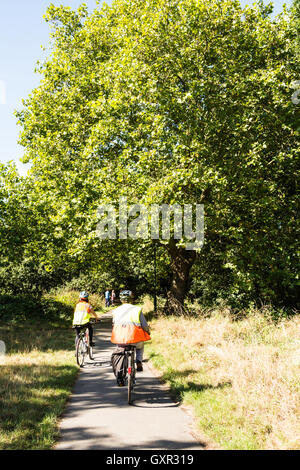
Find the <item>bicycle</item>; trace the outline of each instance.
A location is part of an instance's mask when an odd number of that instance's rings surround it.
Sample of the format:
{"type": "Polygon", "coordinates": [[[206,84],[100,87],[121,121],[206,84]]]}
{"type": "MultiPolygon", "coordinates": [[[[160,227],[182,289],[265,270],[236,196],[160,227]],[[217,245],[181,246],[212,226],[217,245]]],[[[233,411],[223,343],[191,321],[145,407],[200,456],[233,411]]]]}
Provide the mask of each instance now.
{"type": "Polygon", "coordinates": [[[133,399],[132,398],[133,393],[133,389],[135,385],[136,368],[135,364],[136,354],[136,346],[134,345],[128,345],[127,347],[126,345],[125,353],[127,357],[127,368],[128,384],[127,382],[128,388],[128,404],[132,404],[133,399]]]}
{"type": "Polygon", "coordinates": [[[83,367],[86,355],[89,355],[89,357],[92,361],[94,359],[93,354],[93,348],[91,344],[90,345],[90,340],[89,331],[85,324],[80,326],[75,326],[72,328],[79,329],[78,337],[77,335],[75,340],[76,354],[76,358],[77,364],[81,367],[83,367]]]}

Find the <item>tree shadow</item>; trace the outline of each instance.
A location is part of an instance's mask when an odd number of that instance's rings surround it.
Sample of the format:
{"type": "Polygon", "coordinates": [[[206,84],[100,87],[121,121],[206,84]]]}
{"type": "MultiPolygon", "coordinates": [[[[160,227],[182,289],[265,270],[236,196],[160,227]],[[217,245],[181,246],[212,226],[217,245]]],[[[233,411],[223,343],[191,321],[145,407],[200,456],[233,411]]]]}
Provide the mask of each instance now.
{"type": "Polygon", "coordinates": [[[211,383],[198,383],[189,381],[182,383],[177,381],[177,379],[183,378],[193,374],[197,373],[197,371],[193,369],[187,369],[182,371],[170,371],[166,372],[161,376],[161,380],[169,385],[172,398],[180,403],[182,402],[185,393],[194,392],[198,392],[200,393],[210,389],[213,390],[222,389],[232,386],[232,381],[227,381],[221,382],[216,385],[212,385],[211,383]]]}
{"type": "Polygon", "coordinates": [[[71,328],[67,329],[57,328],[47,328],[47,325],[40,326],[38,323],[34,324],[25,322],[24,324],[18,325],[12,325],[4,327],[0,327],[0,339],[5,342],[7,354],[28,353],[35,350],[42,352],[57,351],[63,350],[68,351],[75,350],[75,334],[71,328]]]}
{"type": "MultiPolygon", "coordinates": [[[[60,441],[54,449],[55,451],[64,450],[106,450],[123,451],[123,455],[127,455],[126,451],[129,451],[128,455],[132,457],[132,451],[139,451],[138,455],[143,457],[143,450],[172,450],[176,451],[189,450],[204,450],[208,445],[203,441],[192,441],[188,442],[181,440],[145,438],[139,437],[144,442],[133,444],[135,443],[126,444],[120,440],[118,443],[112,440],[112,435],[104,432],[95,432],[95,428],[74,427],[65,431],[63,441],[60,441]]],[[[146,459],[148,454],[144,454],[146,459]]],[[[159,457],[156,458],[159,462],[159,457]]]]}
{"type": "Polygon", "coordinates": [[[47,325],[53,327],[67,327],[71,322],[74,310],[74,307],[68,304],[49,297],[43,297],[23,295],[14,296],[8,295],[0,295],[0,315],[1,323],[9,326],[13,325],[17,326],[21,322],[25,322],[29,324],[36,324],[37,322],[41,325],[47,325]]]}

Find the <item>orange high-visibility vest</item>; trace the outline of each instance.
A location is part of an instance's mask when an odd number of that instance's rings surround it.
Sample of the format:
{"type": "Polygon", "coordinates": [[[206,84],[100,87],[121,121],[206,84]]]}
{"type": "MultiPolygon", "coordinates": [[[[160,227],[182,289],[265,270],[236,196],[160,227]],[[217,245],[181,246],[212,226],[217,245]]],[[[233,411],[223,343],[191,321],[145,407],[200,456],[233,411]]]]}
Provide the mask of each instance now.
{"type": "Polygon", "coordinates": [[[81,301],[77,303],[74,313],[73,324],[74,325],[83,325],[89,322],[90,318],[90,311],[92,310],[92,306],[87,302],[83,301],[81,301]]]}
{"type": "Polygon", "coordinates": [[[140,320],[140,314],[142,310],[140,306],[136,306],[128,304],[124,304],[113,311],[114,324],[111,338],[111,342],[115,344],[135,344],[135,343],[147,341],[151,339],[150,335],[142,328],[140,320]]]}

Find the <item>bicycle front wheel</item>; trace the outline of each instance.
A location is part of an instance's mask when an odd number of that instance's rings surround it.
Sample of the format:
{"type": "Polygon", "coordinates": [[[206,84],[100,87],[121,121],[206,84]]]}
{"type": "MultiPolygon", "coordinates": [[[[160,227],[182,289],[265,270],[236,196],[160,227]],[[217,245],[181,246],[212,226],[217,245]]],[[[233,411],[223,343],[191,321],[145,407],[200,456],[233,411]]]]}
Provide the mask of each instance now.
{"type": "Polygon", "coordinates": [[[76,358],[77,364],[81,367],[83,367],[84,362],[85,358],[86,348],[84,342],[82,338],[79,338],[78,342],[77,340],[76,351],[76,358]]]}

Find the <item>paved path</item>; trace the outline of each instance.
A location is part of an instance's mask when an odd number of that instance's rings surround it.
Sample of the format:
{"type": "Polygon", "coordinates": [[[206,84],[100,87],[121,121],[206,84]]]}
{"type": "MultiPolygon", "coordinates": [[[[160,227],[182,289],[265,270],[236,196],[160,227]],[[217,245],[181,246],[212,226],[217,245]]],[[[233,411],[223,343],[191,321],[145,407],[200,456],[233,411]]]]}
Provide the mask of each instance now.
{"type": "Polygon", "coordinates": [[[145,362],[143,372],[139,372],[137,376],[137,384],[134,390],[134,403],[130,406],[127,402],[127,387],[118,388],[110,363],[110,356],[114,346],[110,343],[111,325],[111,314],[105,314],[104,319],[94,327],[96,345],[94,349],[95,360],[87,363],[81,371],[74,387],[72,395],[61,422],[61,438],[55,448],[56,450],[85,449],[110,449],[119,450],[123,449],[136,450],[144,449],[185,450],[192,450],[203,449],[203,445],[192,436],[192,419],[170,397],[166,389],[153,374],[145,362]]]}

